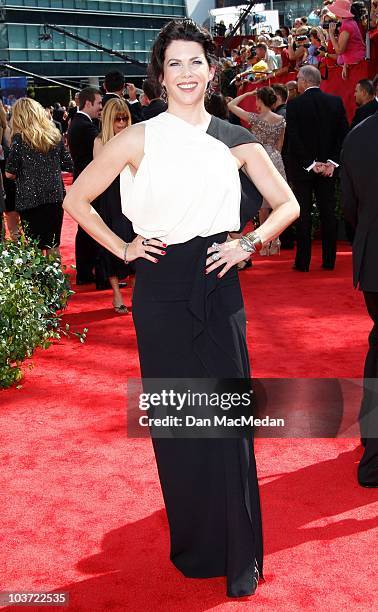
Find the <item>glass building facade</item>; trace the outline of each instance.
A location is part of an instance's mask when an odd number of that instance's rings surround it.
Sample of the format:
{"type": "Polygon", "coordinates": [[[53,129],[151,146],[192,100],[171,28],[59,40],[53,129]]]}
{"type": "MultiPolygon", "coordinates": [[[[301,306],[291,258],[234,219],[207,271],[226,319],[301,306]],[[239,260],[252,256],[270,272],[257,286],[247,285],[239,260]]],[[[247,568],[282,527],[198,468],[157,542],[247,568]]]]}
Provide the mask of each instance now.
{"type": "Polygon", "coordinates": [[[145,63],[149,60],[150,50],[159,30],[169,19],[187,16],[187,12],[185,0],[36,0],[0,0],[0,61],[34,73],[55,78],[73,80],[97,77],[101,77],[111,69],[121,69],[129,78],[145,76],[145,66],[126,62],[116,56],[99,50],[68,36],[47,28],[50,38],[41,39],[45,24],[55,25],[75,35],[111,50],[125,54],[134,60],[145,63]]]}

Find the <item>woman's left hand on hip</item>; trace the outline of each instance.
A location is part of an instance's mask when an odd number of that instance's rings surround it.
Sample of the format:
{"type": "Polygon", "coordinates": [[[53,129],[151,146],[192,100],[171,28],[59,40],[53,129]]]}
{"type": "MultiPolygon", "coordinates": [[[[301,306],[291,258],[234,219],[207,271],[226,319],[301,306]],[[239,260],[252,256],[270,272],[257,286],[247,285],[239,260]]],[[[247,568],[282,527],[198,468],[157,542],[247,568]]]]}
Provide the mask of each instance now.
{"type": "Polygon", "coordinates": [[[222,243],[215,243],[207,249],[206,274],[208,274],[219,268],[221,268],[218,273],[219,278],[223,276],[234,266],[242,261],[247,260],[251,255],[241,247],[239,239],[235,239],[222,243]]]}

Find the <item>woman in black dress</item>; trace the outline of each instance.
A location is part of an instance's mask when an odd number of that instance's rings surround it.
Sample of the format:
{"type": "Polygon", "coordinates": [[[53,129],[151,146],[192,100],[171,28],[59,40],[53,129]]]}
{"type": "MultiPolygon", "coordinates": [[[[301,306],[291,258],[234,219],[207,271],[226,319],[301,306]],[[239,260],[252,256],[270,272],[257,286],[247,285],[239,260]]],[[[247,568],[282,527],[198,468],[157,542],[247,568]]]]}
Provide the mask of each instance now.
{"type": "MultiPolygon", "coordinates": [[[[147,387],[157,378],[193,379],[199,383],[211,379],[227,390],[229,379],[248,380],[250,373],[246,341],[245,317],[236,264],[276,236],[299,215],[299,207],[290,189],[274,167],[264,150],[247,130],[210,116],[204,108],[204,93],[215,72],[214,44],[208,32],[190,20],[169,22],[161,31],[153,47],[151,73],[165,88],[168,100],[168,111],[144,123],[133,126],[110,141],[80,176],[65,200],[64,207],[94,238],[120,258],[135,262],[136,272],[133,307],[142,376],[147,387]],[[111,232],[89,205],[120,172],[125,214],[132,220],[137,236],[129,246],[111,232]],[[251,236],[226,241],[228,234],[239,230],[241,190],[238,170],[243,166],[258,189],[271,202],[273,213],[251,236]],[[134,176],[127,186],[122,177],[126,164],[134,176]]],[[[202,577],[227,576],[227,595],[237,597],[253,594],[262,573],[262,532],[252,433],[236,438],[154,438],[153,443],[170,529],[172,562],[186,577],[202,577]]]]}
{"type": "Polygon", "coordinates": [[[43,107],[33,99],[27,98],[21,98],[14,104],[12,118],[12,142],[6,164],[6,177],[15,180],[16,190],[15,208],[19,213],[24,231],[30,237],[38,241],[39,248],[43,250],[59,252],[60,239],[63,217],[62,203],[64,198],[65,192],[61,174],[62,170],[72,172],[73,166],[69,152],[65,148],[61,134],[49,120],[43,107]]]}
{"type": "MultiPolygon", "coordinates": [[[[108,227],[116,234],[126,242],[131,242],[135,236],[131,222],[122,214],[120,191],[120,181],[118,176],[100,197],[96,199],[95,208],[108,227]]],[[[104,107],[101,118],[101,132],[94,142],[93,157],[98,156],[107,142],[131,124],[131,116],[126,102],[120,98],[109,99],[104,107]]],[[[119,314],[127,314],[128,310],[124,303],[119,285],[119,279],[127,277],[132,272],[130,267],[103,247],[99,245],[95,272],[99,272],[101,278],[108,279],[113,291],[113,304],[115,311],[119,314]]]]}
{"type": "Polygon", "coordinates": [[[4,200],[3,204],[4,214],[10,238],[13,240],[17,240],[19,236],[19,216],[15,209],[15,186],[14,182],[5,176],[5,172],[6,160],[8,155],[11,142],[11,131],[8,124],[7,115],[1,100],[0,103],[0,141],[1,145],[0,150],[0,164],[3,186],[3,194],[4,200]]]}

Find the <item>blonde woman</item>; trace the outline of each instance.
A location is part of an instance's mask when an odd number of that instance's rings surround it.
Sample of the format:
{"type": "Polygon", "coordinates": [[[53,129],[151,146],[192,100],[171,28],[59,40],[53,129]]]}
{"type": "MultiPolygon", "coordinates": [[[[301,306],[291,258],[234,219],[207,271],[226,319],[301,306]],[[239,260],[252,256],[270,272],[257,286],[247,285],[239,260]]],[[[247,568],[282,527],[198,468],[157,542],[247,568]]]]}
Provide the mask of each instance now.
{"type": "MultiPolygon", "coordinates": [[[[102,218],[115,234],[127,242],[131,241],[135,237],[131,223],[123,214],[121,208],[119,175],[96,201],[95,208],[102,218]]],[[[93,158],[96,158],[102,150],[104,146],[111,138],[125,129],[131,124],[131,116],[126,102],[118,97],[110,100],[104,106],[101,121],[101,132],[94,142],[93,158]]],[[[131,273],[131,269],[121,260],[113,255],[106,249],[99,246],[96,273],[102,277],[108,279],[113,291],[113,304],[116,314],[128,314],[119,286],[119,279],[124,278],[131,273]]]]}
{"type": "Polygon", "coordinates": [[[15,207],[19,213],[24,230],[30,238],[37,239],[40,248],[47,251],[58,250],[60,239],[63,216],[62,203],[65,195],[61,171],[72,171],[72,160],[63,143],[61,134],[49,120],[46,115],[44,108],[36,101],[28,98],[21,98],[14,104],[12,119],[12,142],[6,164],[6,177],[15,180],[16,190],[15,207]]]}

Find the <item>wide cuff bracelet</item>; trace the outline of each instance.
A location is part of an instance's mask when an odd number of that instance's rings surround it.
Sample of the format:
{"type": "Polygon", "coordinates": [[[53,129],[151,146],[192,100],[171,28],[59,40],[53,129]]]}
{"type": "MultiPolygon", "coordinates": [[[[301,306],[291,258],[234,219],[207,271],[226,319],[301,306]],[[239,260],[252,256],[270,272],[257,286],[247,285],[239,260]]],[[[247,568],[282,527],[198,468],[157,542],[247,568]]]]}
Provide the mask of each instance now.
{"type": "Polygon", "coordinates": [[[241,247],[248,252],[252,253],[260,251],[263,245],[260,237],[254,232],[251,232],[241,237],[240,242],[241,247]]]}
{"type": "Polygon", "coordinates": [[[256,252],[256,249],[252,242],[251,242],[244,236],[240,238],[239,243],[242,248],[247,252],[251,254],[256,252]]]}

